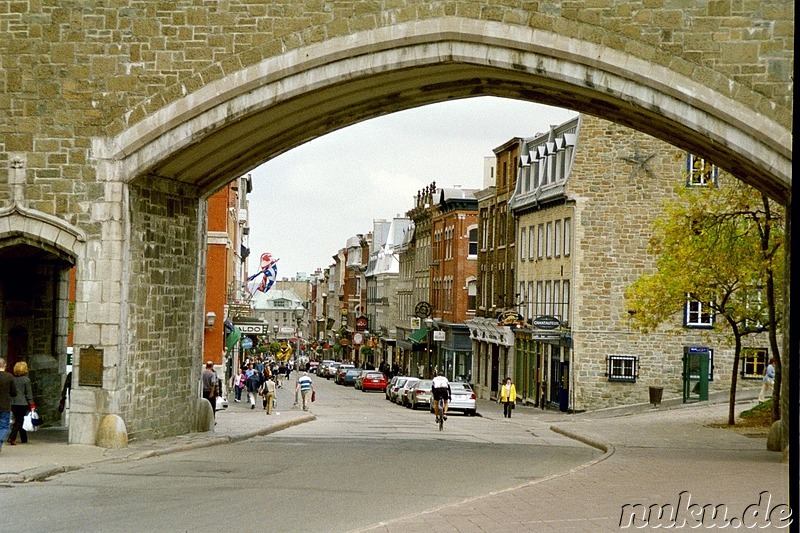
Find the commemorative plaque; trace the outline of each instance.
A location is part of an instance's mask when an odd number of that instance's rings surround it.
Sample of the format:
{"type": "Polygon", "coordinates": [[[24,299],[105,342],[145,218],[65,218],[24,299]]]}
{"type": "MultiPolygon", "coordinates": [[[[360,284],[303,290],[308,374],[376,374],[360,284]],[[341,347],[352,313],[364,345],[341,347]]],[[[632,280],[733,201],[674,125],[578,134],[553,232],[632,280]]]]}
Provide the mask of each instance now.
{"type": "Polygon", "coordinates": [[[81,348],[79,354],[79,363],[78,382],[79,386],[83,386],[102,387],[103,357],[103,350],[94,348],[93,346],[81,348]]]}

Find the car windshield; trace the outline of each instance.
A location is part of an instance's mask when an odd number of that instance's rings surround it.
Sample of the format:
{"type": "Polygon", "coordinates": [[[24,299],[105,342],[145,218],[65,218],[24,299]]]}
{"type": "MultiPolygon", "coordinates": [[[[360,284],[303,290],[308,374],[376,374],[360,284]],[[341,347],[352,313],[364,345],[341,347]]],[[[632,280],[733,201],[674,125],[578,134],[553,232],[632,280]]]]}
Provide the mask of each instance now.
{"type": "Polygon", "coordinates": [[[416,384],[415,388],[418,389],[430,389],[432,385],[432,381],[430,380],[422,380],[416,384]]]}
{"type": "Polygon", "coordinates": [[[458,390],[471,391],[471,389],[469,385],[464,383],[451,383],[450,386],[451,386],[451,390],[458,390]]]}

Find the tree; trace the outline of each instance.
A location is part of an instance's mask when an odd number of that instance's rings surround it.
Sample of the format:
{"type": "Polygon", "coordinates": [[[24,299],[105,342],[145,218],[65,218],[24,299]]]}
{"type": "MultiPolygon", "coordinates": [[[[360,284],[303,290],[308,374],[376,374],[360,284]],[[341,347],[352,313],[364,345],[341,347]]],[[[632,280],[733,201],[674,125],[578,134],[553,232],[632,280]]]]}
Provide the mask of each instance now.
{"type": "MultiPolygon", "coordinates": [[[[729,327],[735,346],[731,383],[728,424],[735,424],[734,406],[739,365],[743,336],[768,331],[778,375],[780,357],[777,340],[777,330],[781,320],[781,290],[775,290],[783,284],[783,231],[782,210],[774,206],[765,196],[741,182],[734,181],[722,187],[678,188],[678,200],[666,206],[664,215],[656,221],[649,251],[656,256],[656,272],[640,277],[626,292],[628,307],[632,312],[632,325],[643,331],[654,329],[681,311],[688,298],[702,302],[729,327]]],[[[779,381],[773,390],[779,391],[779,381]]],[[[780,416],[776,409],[772,417],[780,416]]]]}

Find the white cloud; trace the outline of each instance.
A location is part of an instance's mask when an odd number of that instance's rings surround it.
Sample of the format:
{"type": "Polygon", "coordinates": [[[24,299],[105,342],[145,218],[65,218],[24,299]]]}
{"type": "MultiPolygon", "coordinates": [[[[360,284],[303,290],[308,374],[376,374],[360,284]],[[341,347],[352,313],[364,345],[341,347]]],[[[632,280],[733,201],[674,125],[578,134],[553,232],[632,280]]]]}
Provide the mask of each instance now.
{"type": "Polygon", "coordinates": [[[402,216],[411,208],[417,191],[435,181],[440,186],[460,185],[466,188],[482,188],[484,156],[492,156],[492,149],[516,136],[530,137],[574,116],[575,112],[532,103],[496,98],[482,97],[441,103],[396,113],[354,125],[306,143],[253,170],[253,191],[250,195],[250,273],[255,272],[259,255],[266,251],[279,258],[279,277],[292,277],[298,272],[312,273],[315,269],[330,266],[333,257],[350,236],[371,232],[373,220],[402,216]]]}

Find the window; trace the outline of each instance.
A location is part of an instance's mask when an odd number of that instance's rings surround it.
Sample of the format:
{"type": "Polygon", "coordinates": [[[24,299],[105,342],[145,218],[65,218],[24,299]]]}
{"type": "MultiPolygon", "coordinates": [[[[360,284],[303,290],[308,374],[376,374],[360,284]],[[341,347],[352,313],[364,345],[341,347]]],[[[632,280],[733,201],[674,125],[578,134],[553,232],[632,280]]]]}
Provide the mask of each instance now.
{"type": "Polygon", "coordinates": [[[544,224],[539,224],[537,230],[537,255],[538,259],[542,259],[544,255],[544,224]]]}
{"type": "Polygon", "coordinates": [[[483,210],[481,213],[481,234],[481,250],[488,250],[488,227],[489,229],[488,220],[488,210],[483,210]]]}
{"type": "Polygon", "coordinates": [[[552,287],[552,281],[545,281],[544,305],[543,310],[544,314],[548,315],[552,314],[552,304],[553,300],[552,287]]]}
{"type": "Polygon", "coordinates": [[[713,327],[714,319],[714,315],[708,305],[693,299],[687,294],[687,302],[685,308],[684,326],[689,327],[708,328],[713,327]]]}
{"type": "Polygon", "coordinates": [[[478,254],[478,228],[474,226],[468,229],[469,242],[468,249],[468,259],[476,259],[478,254]]]}
{"type": "Polygon", "coordinates": [[[609,355],[607,359],[608,365],[607,375],[609,381],[620,382],[635,382],[637,375],[637,357],[628,355],[609,355]]]}
{"type": "Polygon", "coordinates": [[[768,349],[764,348],[742,348],[741,356],[742,360],[741,376],[745,379],[762,379],[768,360],[768,349]]]}
{"type": "Polygon", "coordinates": [[[718,167],[704,159],[691,154],[687,154],[687,186],[701,186],[709,184],[716,185],[718,176],[718,167]]]}
{"type": "Polygon", "coordinates": [[[564,226],[564,243],[563,241],[564,249],[564,256],[566,257],[570,255],[571,251],[571,218],[565,218],[563,222],[564,226]]]}
{"type": "Polygon", "coordinates": [[[475,311],[477,302],[477,284],[475,279],[473,277],[467,281],[467,311],[475,311]]]}
{"type": "Polygon", "coordinates": [[[527,235],[526,231],[527,231],[525,227],[520,227],[520,237],[519,241],[520,243],[520,260],[525,262],[526,256],[526,251],[527,235]]]}
{"type": "Polygon", "coordinates": [[[560,257],[561,253],[561,220],[556,220],[554,224],[554,253],[555,257],[560,257]]]}
{"type": "Polygon", "coordinates": [[[533,260],[535,256],[535,228],[532,224],[529,229],[528,239],[528,255],[529,259],[533,260]]]}
{"type": "Polygon", "coordinates": [[[546,258],[552,258],[553,240],[552,236],[553,232],[553,227],[552,222],[548,222],[546,228],[546,258]]]}
{"type": "Polygon", "coordinates": [[[538,281],[536,287],[536,312],[537,316],[544,315],[544,301],[543,299],[544,295],[544,291],[543,282],[538,281]]]}
{"type": "Polygon", "coordinates": [[[527,294],[526,298],[527,304],[527,317],[531,319],[534,317],[534,281],[528,281],[527,294]]]}
{"type": "Polygon", "coordinates": [[[562,285],[562,301],[561,320],[563,324],[568,325],[569,323],[569,316],[570,310],[569,306],[570,300],[570,280],[563,280],[562,285]]]}
{"type": "Polygon", "coordinates": [[[557,280],[553,282],[553,299],[552,314],[558,317],[561,321],[561,314],[562,310],[561,301],[561,282],[557,280]]]}

